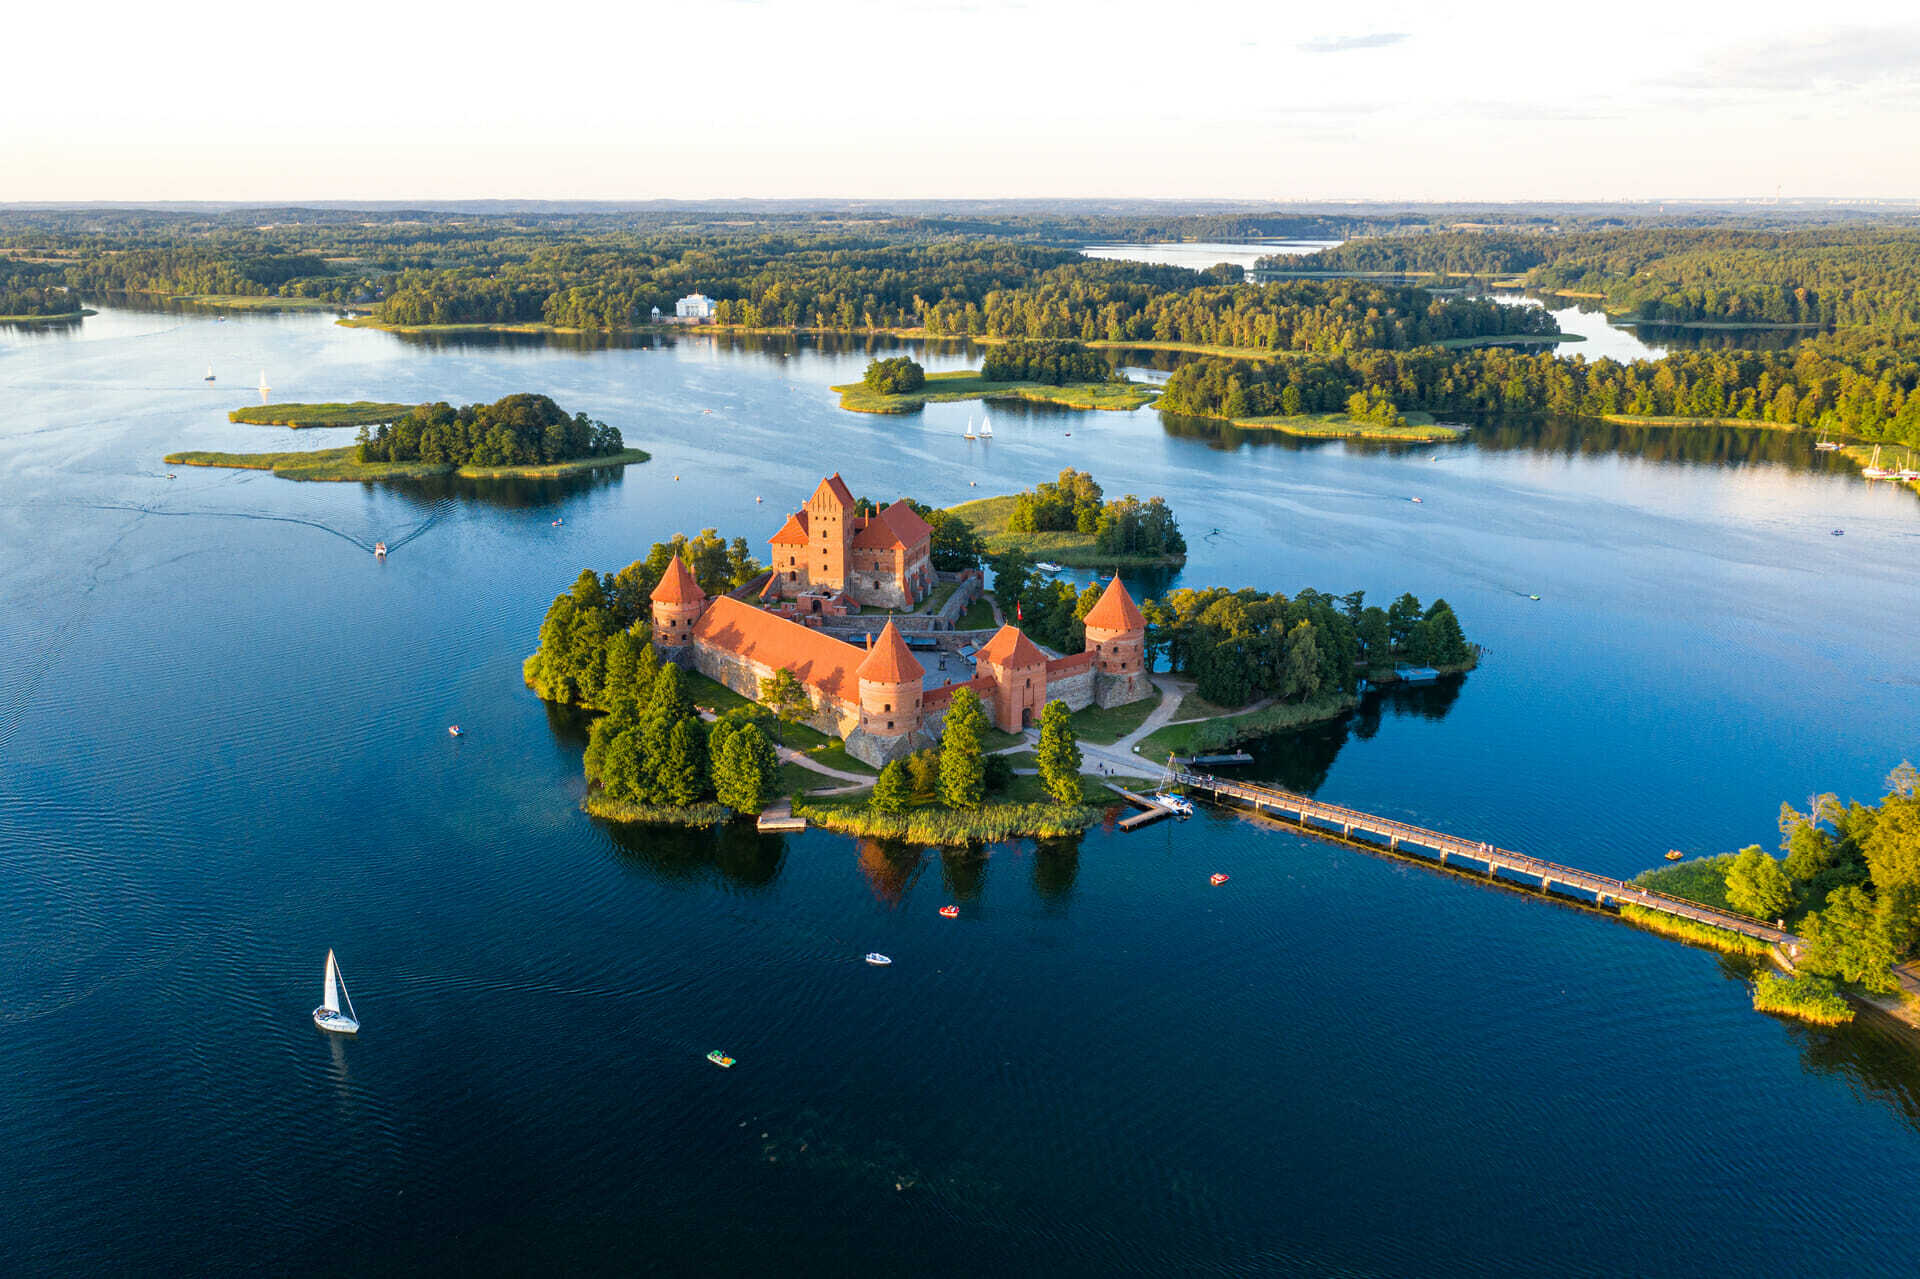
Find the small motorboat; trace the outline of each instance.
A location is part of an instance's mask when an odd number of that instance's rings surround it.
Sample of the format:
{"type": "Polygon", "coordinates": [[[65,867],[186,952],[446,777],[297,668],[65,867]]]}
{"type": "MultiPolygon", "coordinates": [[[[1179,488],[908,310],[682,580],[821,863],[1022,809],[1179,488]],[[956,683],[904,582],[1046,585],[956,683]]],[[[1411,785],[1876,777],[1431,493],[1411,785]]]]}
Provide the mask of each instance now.
{"type": "Polygon", "coordinates": [[[1844,530],[1838,528],[1831,530],[1831,535],[1837,537],[1844,536],[1844,530]]]}
{"type": "Polygon", "coordinates": [[[764,502],[763,496],[756,496],[755,500],[756,504],[760,504],[764,502]]]}
{"type": "Polygon", "coordinates": [[[1214,886],[1218,886],[1229,881],[1229,876],[1223,873],[1215,873],[1210,876],[1210,884],[1214,886]]]}
{"type": "Polygon", "coordinates": [[[383,541],[375,543],[374,553],[377,558],[384,559],[388,552],[387,544],[383,541]]]}
{"type": "Polygon", "coordinates": [[[558,527],[562,526],[564,522],[562,518],[557,518],[551,522],[550,527],[558,527]]]}
{"type": "Polygon", "coordinates": [[[939,915],[944,918],[957,918],[959,914],[959,909],[957,905],[947,905],[939,909],[939,915]]]}
{"type": "Polygon", "coordinates": [[[889,956],[876,952],[869,952],[864,958],[866,963],[873,966],[890,966],[892,962],[889,956]]]}
{"type": "Polygon", "coordinates": [[[176,479],[177,475],[174,473],[167,473],[165,477],[170,480],[176,479]]]}
{"type": "Polygon", "coordinates": [[[1529,594],[1528,598],[1533,601],[1539,601],[1542,597],[1537,594],[1529,594]]]}
{"type": "Polygon", "coordinates": [[[323,1004],[312,1013],[314,1022],[323,1030],[348,1035],[358,1034],[359,1024],[345,987],[334,952],[330,948],[325,964],[323,982],[323,1004]],[[344,998],[347,1011],[341,1012],[341,1002],[344,998]]]}
{"type": "Polygon", "coordinates": [[[1678,861],[1683,860],[1685,855],[1682,851],[1675,849],[1670,849],[1664,854],[1666,861],[1678,861]]]}
{"type": "Polygon", "coordinates": [[[1183,796],[1169,791],[1156,791],[1152,797],[1156,803],[1181,817],[1190,817],[1194,811],[1192,803],[1183,796]]]}
{"type": "Polygon", "coordinates": [[[1423,504],[1423,498],[1416,496],[1409,499],[1411,503],[1418,504],[1423,504]]]}
{"type": "Polygon", "coordinates": [[[1037,570],[1051,574],[1056,574],[1063,571],[1064,566],[1057,563],[1046,561],[1037,561],[1034,566],[1037,570]]]}
{"type": "Polygon", "coordinates": [[[1063,433],[1065,437],[1071,438],[1072,432],[1069,431],[1063,433]]]}
{"type": "Polygon", "coordinates": [[[735,1063],[735,1059],[725,1054],[716,1048],[705,1054],[708,1060],[723,1068],[731,1068],[735,1063]]]}
{"type": "Polygon", "coordinates": [[[458,724],[449,726],[448,731],[449,735],[456,738],[463,735],[463,731],[458,724]]]}

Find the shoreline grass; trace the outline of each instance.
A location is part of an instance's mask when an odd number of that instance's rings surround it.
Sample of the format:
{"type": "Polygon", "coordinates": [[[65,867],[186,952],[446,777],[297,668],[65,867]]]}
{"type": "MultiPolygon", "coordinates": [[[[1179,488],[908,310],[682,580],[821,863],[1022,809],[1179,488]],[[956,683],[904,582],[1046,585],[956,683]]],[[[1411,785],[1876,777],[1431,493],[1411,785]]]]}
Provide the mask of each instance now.
{"type": "Polygon", "coordinates": [[[1451,442],[1464,438],[1467,432],[1465,427],[1437,424],[1432,414],[1418,411],[1404,413],[1404,426],[1387,426],[1354,420],[1345,414],[1336,412],[1292,415],[1278,415],[1227,420],[1236,429],[1272,431],[1303,438],[1346,439],[1350,438],[1410,442],[1451,442]]]}
{"type": "Polygon", "coordinates": [[[992,381],[969,369],[928,375],[920,390],[896,395],[877,392],[858,382],[829,388],[841,395],[840,407],[847,411],[886,414],[914,412],[930,402],[950,402],[974,399],[1012,398],[1090,410],[1129,411],[1151,403],[1159,395],[1159,388],[1131,382],[1075,383],[1060,385],[1019,381],[992,381]]]}
{"type": "Polygon", "coordinates": [[[1804,429],[1794,424],[1786,424],[1754,419],[1718,417],[1652,416],[1624,414],[1603,414],[1601,420],[1612,424],[1658,428],[1705,427],[1725,427],[1792,432],[1804,429]]]}
{"type": "Polygon", "coordinates": [[[725,806],[713,803],[684,806],[640,806],[607,799],[596,788],[583,799],[581,808],[591,815],[621,824],[642,825],[668,825],[700,828],[712,826],[733,819],[734,813],[725,806]]]}
{"type": "Polygon", "coordinates": [[[1358,705],[1358,699],[1345,693],[1301,703],[1275,705],[1248,712],[1162,726],[1138,744],[1138,752],[1143,760],[1163,761],[1168,754],[1187,755],[1220,750],[1255,738],[1306,727],[1344,716],[1358,705]]]}
{"type": "Polygon", "coordinates": [[[871,808],[867,794],[844,796],[804,796],[795,800],[794,813],[817,825],[840,834],[951,846],[998,842],[1020,838],[1050,838],[1076,835],[1095,822],[1099,810],[1089,805],[1063,805],[1046,798],[1035,777],[1016,777],[1004,793],[973,810],[951,810],[928,800],[895,817],[877,813],[871,808]]]}
{"type": "Polygon", "coordinates": [[[185,294],[170,294],[171,301],[215,309],[239,310],[267,312],[332,311],[365,311],[364,306],[303,297],[288,297],[261,295],[185,294]]]}
{"type": "Polygon", "coordinates": [[[229,411],[228,418],[231,422],[250,425],[283,426],[294,429],[357,426],[390,423],[412,410],[416,405],[389,402],[358,401],[345,403],[339,402],[303,403],[291,402],[242,407],[229,411]]]}
{"type": "Polygon", "coordinates": [[[651,457],[644,449],[626,449],[618,454],[530,466],[492,467],[456,466],[423,462],[361,463],[354,459],[355,445],[340,448],[287,452],[239,453],[188,451],[169,454],[163,459],[167,464],[237,469],[266,470],[281,478],[313,482],[388,481],[432,478],[450,475],[471,479],[550,478],[591,470],[643,462],[651,457]]]}
{"type": "Polygon", "coordinates": [[[1186,556],[1128,556],[1099,551],[1095,535],[1061,531],[1014,533],[1007,529],[1017,501],[1015,494],[973,500],[947,508],[948,513],[965,520],[986,543],[990,552],[1000,553],[1016,549],[1036,560],[1054,561],[1069,567],[1110,569],[1116,566],[1135,567],[1170,567],[1185,564],[1186,556]]]}
{"type": "Polygon", "coordinates": [[[97,314],[96,310],[84,307],[68,312],[39,315],[0,315],[0,324],[28,325],[46,323],[61,323],[73,321],[89,316],[97,314]]]}
{"type": "Polygon", "coordinates": [[[1681,917],[1670,915],[1632,903],[1621,903],[1619,910],[1620,917],[1644,929],[1675,939],[1731,954],[1757,957],[1766,955],[1772,949],[1764,940],[1681,917]]]}
{"type": "Polygon", "coordinates": [[[1840,1025],[1854,1020],[1854,1010],[1831,981],[1809,974],[1784,975],[1764,972],[1756,980],[1752,994],[1753,1007],[1759,1011],[1790,1016],[1821,1025],[1840,1025]]]}

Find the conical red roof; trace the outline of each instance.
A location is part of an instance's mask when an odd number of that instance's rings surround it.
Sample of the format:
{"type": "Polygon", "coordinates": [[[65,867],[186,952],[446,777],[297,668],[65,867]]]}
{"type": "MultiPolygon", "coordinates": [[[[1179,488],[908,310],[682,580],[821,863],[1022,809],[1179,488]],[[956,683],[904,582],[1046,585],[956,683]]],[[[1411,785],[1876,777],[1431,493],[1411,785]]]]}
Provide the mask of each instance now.
{"type": "Polygon", "coordinates": [[[1117,575],[1110,583],[1094,607],[1083,621],[1086,628],[1112,632],[1145,631],[1146,621],[1117,575]]]}
{"type": "Polygon", "coordinates": [[[924,667],[915,659],[893,622],[889,620],[875,643],[855,672],[859,680],[883,684],[907,684],[921,681],[925,675],[924,667]]]}
{"type": "Polygon", "coordinates": [[[1007,623],[977,652],[977,661],[1010,668],[1020,668],[1045,664],[1047,657],[1019,628],[1007,623]]]}
{"type": "Polygon", "coordinates": [[[707,597],[690,570],[682,559],[677,555],[671,558],[669,565],[661,580],[651,593],[650,597],[653,602],[683,605],[703,603],[707,597]]]}

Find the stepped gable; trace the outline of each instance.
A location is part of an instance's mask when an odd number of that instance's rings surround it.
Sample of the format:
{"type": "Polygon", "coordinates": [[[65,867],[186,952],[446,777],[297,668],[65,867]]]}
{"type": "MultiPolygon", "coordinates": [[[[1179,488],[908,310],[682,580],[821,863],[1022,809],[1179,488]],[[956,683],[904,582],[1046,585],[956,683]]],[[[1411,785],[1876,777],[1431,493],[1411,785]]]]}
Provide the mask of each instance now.
{"type": "Polygon", "coordinates": [[[855,673],[859,680],[881,684],[910,684],[920,682],[925,676],[925,669],[912,654],[894,623],[890,619],[855,673]]]}
{"type": "Polygon", "coordinates": [[[872,516],[864,518],[853,542],[854,546],[863,549],[911,548],[922,540],[930,538],[931,528],[914,510],[908,500],[902,499],[872,516]]]}
{"type": "Polygon", "coordinates": [[[816,488],[814,496],[818,496],[823,489],[832,494],[842,508],[852,508],[855,504],[855,499],[837,471],[833,475],[822,480],[820,485],[816,488]]]}
{"type": "Polygon", "coordinates": [[[1031,666],[1044,666],[1049,659],[1016,625],[1006,624],[977,652],[976,660],[1005,668],[1023,668],[1031,666]]]}
{"type": "Polygon", "coordinates": [[[789,515],[781,528],[769,541],[773,544],[806,544],[809,538],[807,513],[804,509],[789,515]]]}
{"type": "Polygon", "coordinates": [[[697,604],[705,601],[707,597],[683,559],[677,555],[672,557],[665,573],[650,595],[652,602],[678,605],[697,604]]]}
{"type": "Polygon", "coordinates": [[[693,628],[694,641],[772,669],[786,667],[802,683],[833,699],[845,702],[858,700],[855,670],[865,656],[862,649],[730,597],[722,597],[714,601],[693,628]]]}
{"type": "Polygon", "coordinates": [[[1089,629],[1113,632],[1145,631],[1146,621],[1116,574],[1084,621],[1084,626],[1089,629]]]}

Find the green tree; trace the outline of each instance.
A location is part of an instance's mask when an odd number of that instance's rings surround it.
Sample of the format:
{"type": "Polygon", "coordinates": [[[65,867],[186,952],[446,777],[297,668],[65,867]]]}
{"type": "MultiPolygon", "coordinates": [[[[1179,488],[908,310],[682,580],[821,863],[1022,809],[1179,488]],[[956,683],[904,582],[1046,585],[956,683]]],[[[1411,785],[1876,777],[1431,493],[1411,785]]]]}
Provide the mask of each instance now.
{"type": "Polygon", "coordinates": [[[906,762],[913,795],[917,797],[931,799],[939,788],[940,770],[940,755],[936,749],[930,747],[914,752],[906,762]]]}
{"type": "Polygon", "coordinates": [[[1871,830],[1861,842],[1860,848],[1877,891],[1920,887],[1920,795],[1895,791],[1883,798],[1871,830]]]}
{"type": "Polygon", "coordinates": [[[1064,804],[1079,804],[1084,798],[1080,773],[1082,757],[1072,726],[1070,713],[1064,701],[1055,699],[1047,702],[1042,712],[1040,737],[1037,752],[1037,771],[1044,787],[1057,802],[1064,804]]]}
{"type": "Polygon", "coordinates": [[[906,810],[911,800],[914,787],[907,761],[894,760],[884,766],[875,782],[870,799],[870,804],[874,811],[886,815],[898,815],[906,810]]]}
{"type": "Polygon", "coordinates": [[[978,808],[984,799],[985,785],[983,737],[988,721],[979,698],[971,689],[962,687],[954,693],[945,718],[940,755],[940,791],[943,802],[951,809],[978,808]]]}
{"type": "Polygon", "coordinates": [[[1742,851],[1729,869],[1726,878],[1727,900],[1734,909],[1762,919],[1773,919],[1783,916],[1794,900],[1792,882],[1782,864],[1756,845],[1742,851]]]}
{"type": "Polygon", "coordinates": [[[1298,701],[1310,700],[1319,692],[1322,679],[1320,649],[1317,632],[1313,624],[1303,620],[1291,629],[1285,636],[1281,696],[1298,701]]]}
{"type": "Polygon", "coordinates": [[[1808,915],[1799,930],[1806,944],[1802,967],[1851,982],[1878,993],[1893,993],[1898,987],[1891,974],[1891,966],[1900,956],[1893,913],[1858,886],[1843,886],[1829,895],[1824,910],[1808,915]]]}
{"type": "Polygon", "coordinates": [[[756,724],[747,723],[726,734],[720,745],[713,749],[712,775],[718,801],[740,813],[759,813],[771,797],[777,783],[778,761],[774,746],[756,724]]]}
{"type": "Polygon", "coordinates": [[[811,713],[811,706],[804,687],[790,669],[782,667],[771,676],[762,679],[760,686],[760,701],[775,713],[780,721],[787,724],[799,724],[805,721],[811,713]]]}
{"type": "Polygon", "coordinates": [[[1358,626],[1358,637],[1365,660],[1369,668],[1391,665],[1391,635],[1387,613],[1380,608],[1369,606],[1362,611],[1358,626]]]}
{"type": "Polygon", "coordinates": [[[709,782],[705,732],[697,717],[689,716],[677,721],[669,734],[667,750],[658,768],[658,790],[663,801],[676,806],[692,805],[700,801],[707,792],[709,782]]]}
{"type": "Polygon", "coordinates": [[[872,390],[886,394],[899,394],[919,390],[924,384],[925,376],[923,367],[910,358],[902,356],[877,360],[870,363],[863,375],[863,383],[872,390]]]}

